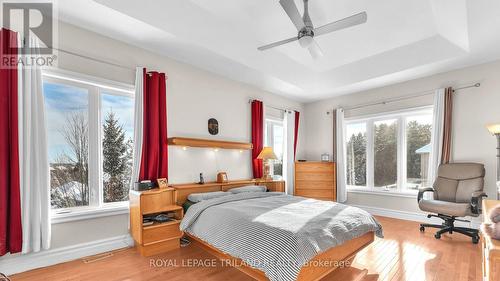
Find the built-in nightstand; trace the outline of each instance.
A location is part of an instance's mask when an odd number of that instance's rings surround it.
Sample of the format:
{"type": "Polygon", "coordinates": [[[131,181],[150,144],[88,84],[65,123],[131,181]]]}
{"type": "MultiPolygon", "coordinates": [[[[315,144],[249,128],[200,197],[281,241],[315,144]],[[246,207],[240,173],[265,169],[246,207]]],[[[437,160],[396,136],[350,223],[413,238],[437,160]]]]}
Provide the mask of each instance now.
{"type": "Polygon", "coordinates": [[[130,228],[137,250],[144,256],[149,256],[154,255],[178,248],[180,247],[180,239],[183,234],[178,227],[183,217],[183,210],[181,206],[175,205],[176,199],[176,191],[172,188],[166,189],[155,189],[141,192],[135,191],[130,191],[130,228]],[[144,217],[161,213],[168,213],[173,215],[174,220],[162,223],[154,223],[150,225],[144,226],[143,221],[144,217]]]}

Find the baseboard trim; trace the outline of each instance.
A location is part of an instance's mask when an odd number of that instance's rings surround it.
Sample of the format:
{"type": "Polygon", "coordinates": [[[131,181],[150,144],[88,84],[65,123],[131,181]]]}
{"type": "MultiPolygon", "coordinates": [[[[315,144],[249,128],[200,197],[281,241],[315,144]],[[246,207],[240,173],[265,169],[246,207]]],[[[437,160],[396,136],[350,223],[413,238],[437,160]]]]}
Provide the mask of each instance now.
{"type": "MultiPolygon", "coordinates": [[[[441,224],[442,220],[435,218],[427,218],[427,213],[416,212],[412,212],[390,209],[369,206],[363,205],[358,205],[352,204],[351,206],[357,207],[362,209],[368,212],[373,215],[393,218],[418,222],[436,224],[441,224]]],[[[456,221],[455,226],[467,227],[477,229],[481,226],[481,217],[467,217],[464,219],[470,220],[470,223],[456,221]]]]}
{"type": "Polygon", "coordinates": [[[45,267],[74,260],[106,252],[128,247],[132,247],[134,242],[129,234],[109,238],[60,248],[52,249],[35,253],[24,255],[19,254],[7,256],[0,258],[0,271],[7,275],[10,275],[27,271],[38,268],[45,267]]]}

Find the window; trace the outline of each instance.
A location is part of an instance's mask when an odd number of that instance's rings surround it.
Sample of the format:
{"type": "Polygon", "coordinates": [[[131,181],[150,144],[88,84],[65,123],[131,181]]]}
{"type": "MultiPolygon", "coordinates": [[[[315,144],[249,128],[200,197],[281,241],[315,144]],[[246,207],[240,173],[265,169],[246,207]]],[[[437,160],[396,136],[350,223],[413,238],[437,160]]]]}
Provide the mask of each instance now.
{"type": "Polygon", "coordinates": [[[103,167],[103,194],[105,203],[114,202],[127,201],[132,171],[133,145],[133,123],[134,101],[131,97],[109,93],[104,91],[101,95],[102,143],[103,167]]]}
{"type": "Polygon", "coordinates": [[[347,184],[353,186],[366,186],[367,182],[366,181],[367,177],[366,176],[367,146],[366,123],[354,123],[347,126],[347,147],[346,145],[347,153],[347,184]]]}
{"type": "Polygon", "coordinates": [[[428,182],[427,174],[428,172],[429,158],[431,150],[431,145],[432,115],[419,115],[406,118],[406,138],[407,142],[406,147],[406,189],[417,189],[428,182]]]}
{"type": "Polygon", "coordinates": [[[397,189],[397,143],[398,121],[395,119],[386,120],[378,121],[373,123],[374,133],[374,186],[388,190],[392,190],[397,189]]]}
{"type": "Polygon", "coordinates": [[[51,204],[53,208],[63,208],[89,205],[89,180],[88,167],[89,137],[88,123],[89,103],[89,93],[87,88],[74,86],[70,84],[65,84],[49,81],[44,81],[43,87],[47,117],[48,152],[50,167],[51,204]]]}
{"type": "Polygon", "coordinates": [[[402,192],[413,192],[427,183],[427,171],[429,163],[429,156],[431,152],[432,109],[427,108],[407,111],[356,119],[348,119],[346,127],[346,171],[347,183],[351,191],[355,189],[369,191],[402,192]]]}
{"type": "Polygon", "coordinates": [[[134,100],[131,88],[121,85],[117,87],[111,82],[105,83],[93,81],[87,78],[82,79],[74,75],[57,75],[50,73],[43,73],[43,87],[47,119],[48,145],[48,153],[50,165],[50,177],[51,203],[52,209],[70,212],[76,207],[98,208],[109,207],[111,203],[127,201],[132,165],[134,100]]]}
{"type": "Polygon", "coordinates": [[[266,118],[265,127],[265,146],[272,147],[274,152],[278,159],[273,162],[273,174],[281,176],[283,175],[283,164],[284,142],[285,142],[284,135],[284,129],[283,120],[276,118],[266,118]]]}

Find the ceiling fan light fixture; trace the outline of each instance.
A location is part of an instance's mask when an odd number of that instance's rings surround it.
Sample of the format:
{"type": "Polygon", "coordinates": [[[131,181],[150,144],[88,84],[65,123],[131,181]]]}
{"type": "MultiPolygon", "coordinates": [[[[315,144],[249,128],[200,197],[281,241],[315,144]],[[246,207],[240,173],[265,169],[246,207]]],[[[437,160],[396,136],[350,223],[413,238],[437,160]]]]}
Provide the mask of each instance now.
{"type": "Polygon", "coordinates": [[[313,41],[313,37],[308,35],[306,35],[301,37],[300,37],[298,41],[299,41],[300,46],[304,48],[308,48],[312,43],[313,41]]]}

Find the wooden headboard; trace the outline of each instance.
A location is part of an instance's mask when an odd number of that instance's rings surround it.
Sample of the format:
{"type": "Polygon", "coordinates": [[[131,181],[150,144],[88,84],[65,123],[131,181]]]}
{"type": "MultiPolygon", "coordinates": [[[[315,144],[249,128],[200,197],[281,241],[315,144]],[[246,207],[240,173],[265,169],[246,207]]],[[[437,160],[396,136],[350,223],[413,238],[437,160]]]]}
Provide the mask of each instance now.
{"type": "Polygon", "coordinates": [[[177,199],[176,204],[181,205],[186,201],[189,194],[194,193],[201,193],[219,191],[226,191],[232,188],[240,187],[250,185],[265,185],[269,191],[285,192],[285,185],[284,181],[278,181],[257,179],[251,179],[249,180],[243,180],[231,181],[224,183],[210,182],[203,184],[199,184],[195,183],[174,185],[172,186],[175,190],[177,199]]]}

